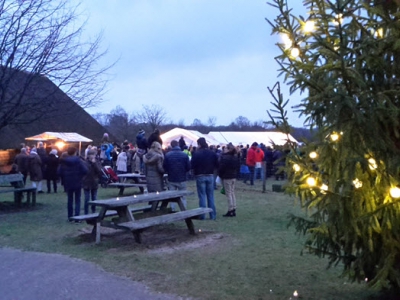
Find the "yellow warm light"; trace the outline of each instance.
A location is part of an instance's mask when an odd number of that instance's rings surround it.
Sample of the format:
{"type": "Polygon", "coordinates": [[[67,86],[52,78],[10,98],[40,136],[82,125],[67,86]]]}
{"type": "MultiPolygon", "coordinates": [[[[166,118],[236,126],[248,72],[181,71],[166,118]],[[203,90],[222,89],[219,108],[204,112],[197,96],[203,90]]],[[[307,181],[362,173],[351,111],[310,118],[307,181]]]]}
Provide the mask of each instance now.
{"type": "Polygon", "coordinates": [[[400,188],[398,187],[393,187],[391,188],[390,189],[390,194],[392,198],[400,198],[400,188]]]}
{"type": "Polygon", "coordinates": [[[284,48],[285,50],[290,48],[291,47],[293,43],[289,36],[286,34],[282,33],[281,36],[282,42],[283,40],[284,48]]]}
{"type": "Polygon", "coordinates": [[[380,28],[374,32],[374,37],[378,38],[382,38],[383,36],[383,28],[380,28]]]}
{"type": "Polygon", "coordinates": [[[311,159],[314,159],[318,157],[318,156],[317,152],[314,151],[310,153],[309,156],[311,159]]]}
{"type": "Polygon", "coordinates": [[[376,159],[371,158],[369,160],[368,158],[369,167],[372,171],[373,170],[377,169],[377,164],[375,160],[376,159]]]}
{"type": "Polygon", "coordinates": [[[296,172],[298,172],[302,169],[301,168],[298,164],[294,164],[293,166],[293,170],[296,172]]]}
{"type": "Polygon", "coordinates": [[[323,193],[325,193],[325,191],[328,191],[328,186],[326,184],[322,184],[320,188],[323,193]]]}
{"type": "Polygon", "coordinates": [[[309,33],[314,31],[315,29],[315,22],[311,20],[307,21],[306,22],[304,25],[303,30],[305,33],[309,33]]]}
{"type": "Polygon", "coordinates": [[[60,150],[62,150],[64,148],[65,144],[63,141],[57,141],[55,144],[56,147],[60,150]]]}
{"type": "Polygon", "coordinates": [[[291,49],[291,55],[293,58],[297,58],[300,54],[300,50],[297,48],[295,47],[291,49]]]}
{"type": "Polygon", "coordinates": [[[306,181],[309,186],[312,187],[316,185],[316,181],[315,178],[311,177],[308,177],[306,181]]]}
{"type": "Polygon", "coordinates": [[[353,180],[353,182],[352,182],[354,186],[356,189],[361,188],[363,184],[362,183],[359,179],[355,178],[357,179],[353,180]]]}
{"type": "Polygon", "coordinates": [[[339,134],[335,133],[332,133],[330,136],[331,140],[333,141],[337,141],[339,138],[339,134]]]}

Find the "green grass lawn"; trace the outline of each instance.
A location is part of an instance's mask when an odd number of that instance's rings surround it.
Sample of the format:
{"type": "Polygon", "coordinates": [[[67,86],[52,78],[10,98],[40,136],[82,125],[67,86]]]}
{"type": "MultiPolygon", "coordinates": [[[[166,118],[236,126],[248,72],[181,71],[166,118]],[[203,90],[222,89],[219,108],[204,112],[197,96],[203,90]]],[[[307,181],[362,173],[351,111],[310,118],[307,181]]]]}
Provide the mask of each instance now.
{"type": "MultiPolygon", "coordinates": [[[[93,237],[89,234],[91,227],[86,224],[71,224],[67,222],[66,194],[61,191],[57,194],[37,194],[37,206],[33,209],[24,207],[19,210],[10,209],[7,201],[12,201],[13,194],[2,194],[0,209],[0,246],[40,252],[60,253],[96,263],[108,271],[143,282],[158,291],[202,299],[295,299],[292,292],[297,291],[300,299],[325,299],[329,300],[364,299],[374,294],[367,289],[365,283],[352,284],[345,278],[340,278],[340,267],[327,269],[327,260],[301,253],[304,237],[295,235],[293,228],[287,228],[287,213],[302,213],[294,199],[282,193],[273,193],[271,185],[278,182],[267,180],[267,193],[261,193],[261,182],[252,187],[238,181],[236,190],[237,202],[237,218],[223,218],[222,214],[226,213],[227,205],[225,196],[216,191],[217,221],[194,221],[198,234],[194,236],[189,235],[184,221],[153,228],[145,231],[142,244],[136,244],[131,233],[111,230],[107,231],[100,244],[95,245],[93,237]]],[[[118,189],[99,189],[99,200],[117,196],[118,189]]],[[[188,197],[188,208],[197,208],[197,195],[188,197]]],[[[195,191],[195,185],[192,180],[189,184],[189,189],[195,191]]],[[[134,188],[125,190],[127,195],[138,190],[134,188]]]]}

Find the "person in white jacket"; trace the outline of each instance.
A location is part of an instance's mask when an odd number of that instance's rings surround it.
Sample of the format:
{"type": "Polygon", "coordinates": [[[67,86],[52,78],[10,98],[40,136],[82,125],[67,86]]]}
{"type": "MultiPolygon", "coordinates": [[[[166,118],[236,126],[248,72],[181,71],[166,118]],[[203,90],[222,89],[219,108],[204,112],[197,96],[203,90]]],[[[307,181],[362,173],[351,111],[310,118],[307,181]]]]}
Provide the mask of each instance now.
{"type": "Polygon", "coordinates": [[[117,158],[116,164],[117,168],[117,174],[122,174],[127,173],[127,154],[125,149],[124,148],[119,154],[117,158]]]}

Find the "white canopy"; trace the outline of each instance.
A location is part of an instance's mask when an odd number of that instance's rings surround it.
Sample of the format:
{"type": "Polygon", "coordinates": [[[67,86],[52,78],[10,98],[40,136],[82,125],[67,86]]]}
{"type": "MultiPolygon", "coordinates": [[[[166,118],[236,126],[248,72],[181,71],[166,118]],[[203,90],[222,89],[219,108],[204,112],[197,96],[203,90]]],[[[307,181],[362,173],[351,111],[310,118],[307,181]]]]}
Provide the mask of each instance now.
{"type": "Polygon", "coordinates": [[[188,130],[180,128],[177,127],[165,133],[160,136],[163,142],[163,148],[165,148],[169,146],[171,141],[174,140],[180,141],[178,140],[183,136],[185,142],[188,147],[192,145],[193,146],[197,147],[197,141],[200,137],[204,137],[209,145],[219,145],[220,143],[212,137],[206,134],[203,134],[197,131],[193,130],[188,130]]]}
{"type": "Polygon", "coordinates": [[[179,128],[175,128],[161,135],[161,139],[163,140],[163,147],[166,148],[172,140],[179,140],[182,135],[187,146],[197,146],[197,139],[204,137],[209,145],[225,145],[230,142],[235,145],[251,145],[253,142],[262,143],[267,146],[278,145],[282,145],[286,144],[288,139],[293,142],[298,143],[292,136],[279,132],[236,132],[230,131],[222,132],[212,131],[207,134],[203,134],[197,131],[179,128]]]}
{"type": "Polygon", "coordinates": [[[26,140],[37,141],[60,140],[64,141],[65,142],[90,142],[94,141],[77,133],[65,132],[45,132],[40,134],[33,136],[25,138],[26,140]]]}
{"type": "Polygon", "coordinates": [[[36,141],[49,141],[60,140],[64,142],[77,143],[79,143],[79,154],[81,151],[81,143],[84,142],[90,143],[90,142],[94,141],[77,133],[69,132],[46,132],[33,136],[25,138],[25,140],[36,141]]]}
{"type": "Polygon", "coordinates": [[[234,132],[232,131],[220,132],[213,131],[208,133],[208,136],[210,136],[217,140],[221,143],[226,144],[230,142],[234,145],[251,145],[253,142],[262,143],[267,146],[273,146],[273,144],[282,146],[287,143],[288,139],[293,142],[298,143],[291,135],[287,135],[281,132],[266,132],[268,131],[260,132],[234,132]]]}

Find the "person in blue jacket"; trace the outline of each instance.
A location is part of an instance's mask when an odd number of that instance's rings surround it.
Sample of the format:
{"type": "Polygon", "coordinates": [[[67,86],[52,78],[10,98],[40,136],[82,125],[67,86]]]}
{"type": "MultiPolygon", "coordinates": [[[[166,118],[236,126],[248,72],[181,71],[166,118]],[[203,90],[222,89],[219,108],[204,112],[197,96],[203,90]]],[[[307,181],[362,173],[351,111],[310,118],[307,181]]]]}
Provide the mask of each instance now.
{"type": "Polygon", "coordinates": [[[69,147],[67,151],[67,156],[61,159],[58,171],[59,175],[62,179],[67,196],[68,221],[72,223],[71,216],[80,216],[81,203],[81,199],[82,181],[84,177],[88,172],[88,169],[84,162],[80,157],[76,156],[77,149],[73,147],[69,147]],[[74,201],[74,195],[75,197],[75,208],[73,207],[74,201]]]}

